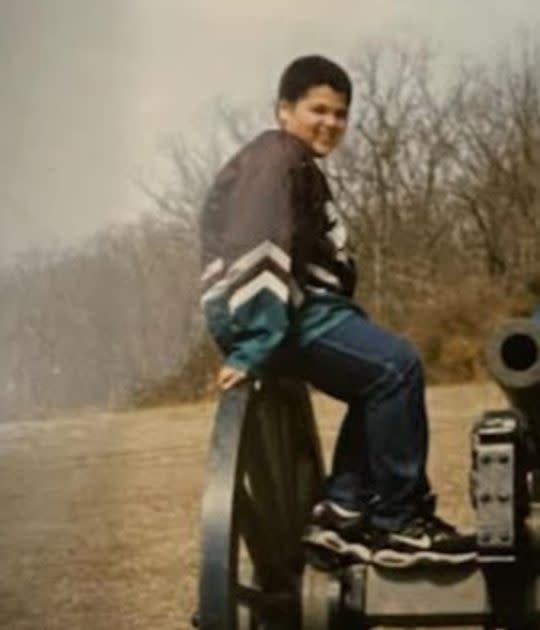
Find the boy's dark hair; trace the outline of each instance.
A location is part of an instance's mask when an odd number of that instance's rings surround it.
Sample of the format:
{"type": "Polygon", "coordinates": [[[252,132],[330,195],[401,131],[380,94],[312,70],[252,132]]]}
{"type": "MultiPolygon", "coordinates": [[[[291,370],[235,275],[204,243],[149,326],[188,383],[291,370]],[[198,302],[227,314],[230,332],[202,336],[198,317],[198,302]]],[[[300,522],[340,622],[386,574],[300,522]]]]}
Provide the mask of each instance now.
{"type": "Polygon", "coordinates": [[[297,58],[286,67],[280,79],[278,90],[278,98],[292,102],[298,101],[310,88],[322,85],[327,85],[345,96],[347,105],[351,103],[352,93],[352,86],[350,78],[343,68],[325,57],[313,55],[297,58]]]}

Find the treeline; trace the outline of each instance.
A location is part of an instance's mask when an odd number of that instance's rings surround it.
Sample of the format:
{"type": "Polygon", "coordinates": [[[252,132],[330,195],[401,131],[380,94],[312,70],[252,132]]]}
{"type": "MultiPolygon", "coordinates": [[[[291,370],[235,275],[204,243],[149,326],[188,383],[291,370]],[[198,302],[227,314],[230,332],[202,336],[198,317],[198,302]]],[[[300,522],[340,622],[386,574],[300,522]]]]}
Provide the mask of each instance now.
{"type": "Polygon", "coordinates": [[[35,252],[24,256],[0,277],[0,301],[2,308],[0,327],[2,355],[0,363],[0,419],[48,413],[64,408],[86,406],[128,404],[137,392],[147,390],[149,382],[160,381],[180,366],[186,358],[187,342],[192,325],[193,304],[197,296],[197,250],[192,237],[172,223],[152,217],[135,225],[118,227],[99,234],[80,250],[56,254],[35,252]]]}
{"type": "MultiPolygon", "coordinates": [[[[361,277],[357,298],[376,319],[413,338],[421,348],[433,381],[476,378],[482,371],[482,345],[490,329],[506,316],[526,312],[540,297],[540,82],[538,49],[527,43],[519,56],[491,70],[469,67],[455,74],[452,81],[441,80],[429,53],[392,50],[363,53],[353,67],[356,105],[345,146],[324,166],[345,219],[349,222],[361,277]]],[[[1,321],[0,418],[68,407],[190,398],[210,390],[217,358],[211,343],[203,335],[198,309],[198,250],[197,217],[207,187],[217,168],[234,149],[266,125],[257,114],[222,109],[208,149],[196,151],[176,142],[170,156],[176,177],[173,186],[163,191],[146,190],[156,205],[156,214],[137,223],[101,233],[80,250],[58,254],[28,254],[0,276],[1,321]]]]}

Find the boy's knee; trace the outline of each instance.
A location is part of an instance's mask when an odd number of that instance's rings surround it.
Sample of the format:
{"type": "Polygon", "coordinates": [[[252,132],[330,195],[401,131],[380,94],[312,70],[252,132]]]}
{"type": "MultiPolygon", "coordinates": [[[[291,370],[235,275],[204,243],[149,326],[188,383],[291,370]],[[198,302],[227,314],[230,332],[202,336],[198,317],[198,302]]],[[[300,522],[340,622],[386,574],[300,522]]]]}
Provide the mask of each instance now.
{"type": "Polygon", "coordinates": [[[422,363],[419,355],[416,349],[407,339],[399,338],[392,357],[388,365],[389,368],[396,374],[402,377],[411,372],[416,371],[421,373],[423,369],[422,363]]]}
{"type": "Polygon", "coordinates": [[[421,359],[417,350],[413,344],[407,340],[403,339],[402,343],[404,347],[403,352],[402,364],[404,367],[404,369],[418,368],[422,369],[422,364],[421,359]]]}

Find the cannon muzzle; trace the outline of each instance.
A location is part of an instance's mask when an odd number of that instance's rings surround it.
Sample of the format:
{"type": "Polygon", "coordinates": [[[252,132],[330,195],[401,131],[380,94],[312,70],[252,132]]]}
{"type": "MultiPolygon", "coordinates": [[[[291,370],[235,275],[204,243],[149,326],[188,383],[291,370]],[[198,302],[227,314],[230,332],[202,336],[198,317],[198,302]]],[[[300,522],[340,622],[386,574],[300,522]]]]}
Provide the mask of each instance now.
{"type": "MultiPolygon", "coordinates": [[[[540,453],[540,324],[537,319],[519,318],[509,321],[498,330],[489,342],[487,348],[487,363],[490,374],[503,390],[511,403],[525,418],[536,445],[536,452],[540,453]]],[[[540,460],[536,467],[540,467],[540,460]]]]}

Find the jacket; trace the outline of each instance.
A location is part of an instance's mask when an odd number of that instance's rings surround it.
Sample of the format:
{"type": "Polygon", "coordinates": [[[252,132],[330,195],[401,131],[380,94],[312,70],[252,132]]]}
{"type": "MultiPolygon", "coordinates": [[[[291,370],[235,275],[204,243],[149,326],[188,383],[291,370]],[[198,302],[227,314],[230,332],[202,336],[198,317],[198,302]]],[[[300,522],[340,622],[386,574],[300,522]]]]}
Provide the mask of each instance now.
{"type": "MultiPolygon", "coordinates": [[[[313,313],[304,318],[312,301],[335,302],[346,307],[353,292],[356,278],[354,265],[348,253],[346,228],[332,204],[332,195],[325,177],[314,161],[307,146],[297,138],[281,130],[269,130],[261,134],[239,151],[219,172],[208,194],[201,217],[202,267],[202,304],[210,331],[225,355],[225,363],[257,375],[272,352],[293,328],[310,337],[309,332],[302,330],[302,319],[313,324],[313,313]]],[[[316,317],[318,331],[326,316],[316,317]]]]}

